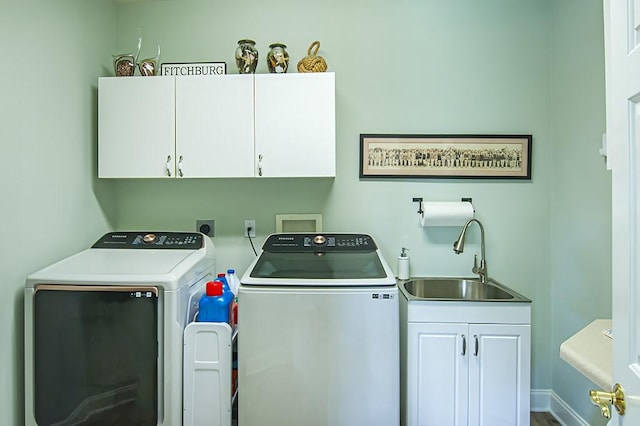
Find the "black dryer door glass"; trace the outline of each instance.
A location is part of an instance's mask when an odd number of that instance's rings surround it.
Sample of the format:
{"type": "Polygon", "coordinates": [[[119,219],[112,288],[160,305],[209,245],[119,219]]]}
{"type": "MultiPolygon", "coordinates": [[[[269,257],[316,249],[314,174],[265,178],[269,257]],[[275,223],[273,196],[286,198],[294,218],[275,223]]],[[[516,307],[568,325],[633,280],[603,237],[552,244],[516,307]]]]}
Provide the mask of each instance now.
{"type": "Polygon", "coordinates": [[[34,298],[34,395],[35,419],[39,425],[156,425],[158,417],[158,316],[157,312],[158,294],[156,287],[131,287],[42,285],[36,287],[34,298]]]}

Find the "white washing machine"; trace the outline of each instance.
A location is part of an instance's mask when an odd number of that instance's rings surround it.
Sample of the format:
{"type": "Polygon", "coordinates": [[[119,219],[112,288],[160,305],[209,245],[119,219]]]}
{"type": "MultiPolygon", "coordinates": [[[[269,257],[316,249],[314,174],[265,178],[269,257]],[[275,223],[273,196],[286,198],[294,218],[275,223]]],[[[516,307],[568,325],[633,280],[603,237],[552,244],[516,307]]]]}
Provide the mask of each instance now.
{"type": "Polygon", "coordinates": [[[185,326],[191,321],[206,282],[215,278],[215,251],[211,239],[198,233],[144,232],[113,232],[105,235],[90,248],[60,261],[29,276],[25,288],[25,424],[30,425],[181,425],[183,413],[183,334],[185,326]]]}
{"type": "Polygon", "coordinates": [[[396,280],[370,235],[337,233],[320,235],[304,234],[275,234],[268,237],[258,256],[241,278],[239,293],[238,358],[239,366],[238,421],[240,426],[391,426],[399,425],[399,308],[396,280]]]}

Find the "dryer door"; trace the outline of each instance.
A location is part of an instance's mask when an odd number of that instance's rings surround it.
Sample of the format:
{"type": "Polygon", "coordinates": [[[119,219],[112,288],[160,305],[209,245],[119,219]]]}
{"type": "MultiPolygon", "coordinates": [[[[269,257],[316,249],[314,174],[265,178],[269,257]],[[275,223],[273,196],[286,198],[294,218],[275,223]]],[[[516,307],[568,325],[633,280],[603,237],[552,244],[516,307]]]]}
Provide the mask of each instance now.
{"type": "Polygon", "coordinates": [[[34,414],[38,425],[59,425],[86,424],[97,425],[156,425],[158,416],[158,290],[154,287],[40,285],[35,288],[34,301],[34,414]]]}

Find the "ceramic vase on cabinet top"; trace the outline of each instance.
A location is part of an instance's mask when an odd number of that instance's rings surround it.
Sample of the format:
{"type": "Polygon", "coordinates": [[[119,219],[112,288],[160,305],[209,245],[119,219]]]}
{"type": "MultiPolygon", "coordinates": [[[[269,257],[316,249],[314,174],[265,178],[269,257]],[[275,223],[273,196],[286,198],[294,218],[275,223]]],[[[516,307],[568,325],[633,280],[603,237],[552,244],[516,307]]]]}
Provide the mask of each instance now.
{"type": "Polygon", "coordinates": [[[274,43],[269,46],[270,49],[267,55],[267,60],[268,68],[270,73],[286,73],[288,69],[289,55],[286,49],[287,46],[281,43],[274,43]]]}
{"type": "Polygon", "coordinates": [[[235,52],[235,58],[239,73],[242,74],[248,74],[255,73],[258,61],[258,52],[255,46],[255,41],[248,39],[238,40],[238,46],[235,52]]]}

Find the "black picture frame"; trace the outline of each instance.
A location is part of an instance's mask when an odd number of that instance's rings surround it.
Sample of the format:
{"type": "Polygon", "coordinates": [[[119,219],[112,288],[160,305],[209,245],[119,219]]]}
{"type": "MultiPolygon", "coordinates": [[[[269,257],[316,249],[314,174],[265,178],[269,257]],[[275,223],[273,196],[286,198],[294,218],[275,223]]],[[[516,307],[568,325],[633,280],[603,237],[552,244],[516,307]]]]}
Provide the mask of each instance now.
{"type": "Polygon", "coordinates": [[[518,179],[531,180],[532,135],[477,135],[455,134],[360,134],[360,159],[359,178],[435,178],[446,179],[450,178],[483,179],[518,179]]]}

